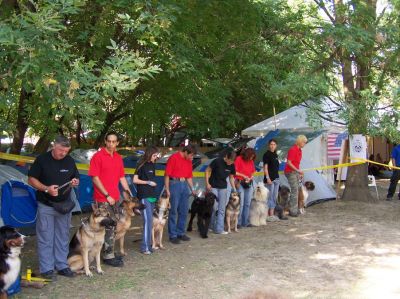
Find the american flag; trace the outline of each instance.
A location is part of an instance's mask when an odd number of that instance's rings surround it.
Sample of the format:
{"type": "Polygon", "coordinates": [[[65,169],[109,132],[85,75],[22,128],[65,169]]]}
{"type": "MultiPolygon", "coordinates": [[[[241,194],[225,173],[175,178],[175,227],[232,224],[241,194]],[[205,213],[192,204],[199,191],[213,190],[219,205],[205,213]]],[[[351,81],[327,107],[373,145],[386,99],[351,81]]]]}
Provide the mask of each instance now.
{"type": "Polygon", "coordinates": [[[328,146],[327,147],[327,155],[328,159],[338,159],[340,158],[340,154],[342,141],[346,139],[347,137],[347,132],[343,132],[345,133],[329,133],[327,139],[328,146]]]}

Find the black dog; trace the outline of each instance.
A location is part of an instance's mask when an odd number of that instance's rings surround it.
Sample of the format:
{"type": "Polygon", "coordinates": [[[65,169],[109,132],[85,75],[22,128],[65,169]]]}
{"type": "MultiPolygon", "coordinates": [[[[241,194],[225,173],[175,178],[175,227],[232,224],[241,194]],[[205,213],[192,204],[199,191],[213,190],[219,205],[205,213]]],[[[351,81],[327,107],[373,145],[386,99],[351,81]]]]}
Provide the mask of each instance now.
{"type": "Polygon", "coordinates": [[[9,226],[4,226],[0,228],[0,298],[7,298],[7,291],[10,286],[15,282],[19,274],[21,265],[20,255],[24,242],[24,236],[19,233],[13,228],[9,226]]]}
{"type": "Polygon", "coordinates": [[[197,213],[197,220],[198,230],[202,238],[209,238],[207,236],[214,204],[216,197],[212,192],[207,192],[204,198],[195,196],[194,200],[191,206],[191,210],[190,211],[191,215],[187,230],[188,231],[192,231],[192,226],[193,220],[197,213]]]}

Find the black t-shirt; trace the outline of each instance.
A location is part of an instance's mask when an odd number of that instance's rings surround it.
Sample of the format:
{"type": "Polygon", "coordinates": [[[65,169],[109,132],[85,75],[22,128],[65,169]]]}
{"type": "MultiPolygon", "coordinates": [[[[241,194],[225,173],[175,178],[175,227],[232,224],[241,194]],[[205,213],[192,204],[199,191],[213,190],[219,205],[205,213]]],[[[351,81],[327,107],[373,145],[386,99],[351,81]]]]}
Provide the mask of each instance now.
{"type": "MultiPolygon", "coordinates": [[[[146,162],[143,166],[136,170],[135,175],[138,175],[139,180],[147,181],[151,181],[155,182],[156,178],[155,167],[154,163],[150,162],[146,162]]],[[[156,198],[156,187],[153,187],[149,185],[138,184],[137,187],[137,196],[139,199],[148,198],[156,198]]]]}
{"type": "MultiPolygon", "coordinates": [[[[274,152],[272,152],[268,150],[263,156],[263,163],[268,165],[268,171],[271,182],[272,181],[278,178],[279,178],[279,164],[278,155],[274,152]]],[[[264,182],[266,182],[266,178],[264,175],[264,182]]]]}
{"type": "MultiPolygon", "coordinates": [[[[58,185],[60,186],[70,181],[74,178],[79,179],[79,174],[74,161],[69,155],[60,160],[54,159],[50,151],[37,157],[31,167],[28,173],[28,176],[38,179],[43,184],[47,186],[54,185],[58,185]]],[[[41,191],[36,191],[37,200],[42,203],[50,206],[49,202],[59,202],[68,199],[70,195],[71,189],[66,186],[59,190],[57,198],[41,191]]]]}
{"type": "Polygon", "coordinates": [[[209,180],[210,185],[214,188],[223,189],[227,188],[227,183],[226,178],[230,175],[235,175],[236,173],[234,164],[230,165],[227,164],[223,158],[216,158],[210,163],[209,167],[210,167],[212,171],[209,180]]]}

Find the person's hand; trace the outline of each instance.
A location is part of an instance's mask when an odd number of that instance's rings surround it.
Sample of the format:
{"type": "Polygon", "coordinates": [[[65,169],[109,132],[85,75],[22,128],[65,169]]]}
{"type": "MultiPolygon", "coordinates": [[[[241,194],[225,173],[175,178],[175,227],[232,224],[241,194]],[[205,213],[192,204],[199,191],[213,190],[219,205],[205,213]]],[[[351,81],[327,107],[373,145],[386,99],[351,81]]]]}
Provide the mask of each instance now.
{"type": "Polygon", "coordinates": [[[71,181],[72,188],[73,187],[75,187],[79,185],[79,179],[75,178],[74,177],[71,181]]]}
{"type": "Polygon", "coordinates": [[[244,180],[247,184],[248,183],[251,181],[251,178],[247,177],[245,177],[244,180]]]}
{"type": "Polygon", "coordinates": [[[157,186],[157,183],[153,181],[148,181],[147,184],[153,187],[157,186]]]}
{"type": "Polygon", "coordinates": [[[206,187],[207,191],[211,191],[212,187],[208,182],[206,187]]]}
{"type": "Polygon", "coordinates": [[[109,196],[108,195],[107,200],[110,205],[114,205],[116,201],[115,200],[113,197],[109,196]]]}
{"type": "Polygon", "coordinates": [[[300,176],[304,176],[304,172],[300,170],[296,171],[298,172],[300,176]]]}
{"type": "Polygon", "coordinates": [[[50,194],[50,195],[55,197],[58,196],[58,185],[52,185],[48,187],[48,194],[50,194]]]}
{"type": "Polygon", "coordinates": [[[167,195],[167,197],[170,197],[170,191],[167,189],[165,189],[165,191],[167,195]]]}
{"type": "Polygon", "coordinates": [[[192,192],[191,192],[193,196],[197,196],[197,191],[193,189],[192,188],[192,192]]]}
{"type": "Polygon", "coordinates": [[[267,180],[267,184],[271,185],[272,183],[271,179],[269,177],[267,180]]]}

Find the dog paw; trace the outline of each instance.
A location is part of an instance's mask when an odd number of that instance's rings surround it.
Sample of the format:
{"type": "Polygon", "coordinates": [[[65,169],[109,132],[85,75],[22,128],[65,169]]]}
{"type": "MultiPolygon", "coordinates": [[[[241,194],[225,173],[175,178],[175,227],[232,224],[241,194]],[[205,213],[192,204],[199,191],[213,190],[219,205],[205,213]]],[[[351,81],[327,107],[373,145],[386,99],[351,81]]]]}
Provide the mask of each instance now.
{"type": "Polygon", "coordinates": [[[121,252],[123,251],[120,252],[121,256],[126,256],[128,254],[125,252],[121,252]]]}
{"type": "Polygon", "coordinates": [[[159,249],[163,249],[162,250],[166,248],[164,246],[160,246],[159,249]]]}
{"type": "Polygon", "coordinates": [[[98,274],[103,275],[104,273],[105,272],[101,269],[98,269],[97,272],[98,274]]]}
{"type": "Polygon", "coordinates": [[[93,273],[90,271],[89,271],[85,273],[87,277],[93,277],[93,273]]]}

